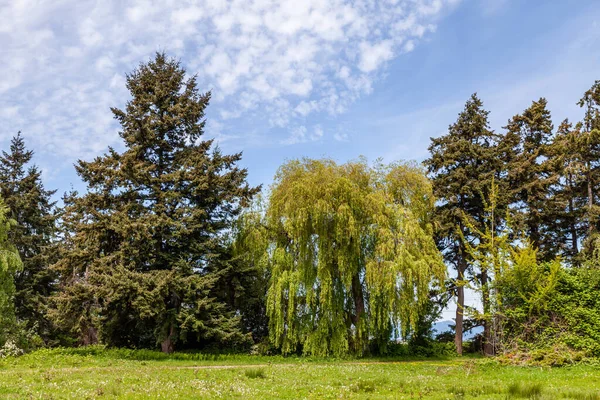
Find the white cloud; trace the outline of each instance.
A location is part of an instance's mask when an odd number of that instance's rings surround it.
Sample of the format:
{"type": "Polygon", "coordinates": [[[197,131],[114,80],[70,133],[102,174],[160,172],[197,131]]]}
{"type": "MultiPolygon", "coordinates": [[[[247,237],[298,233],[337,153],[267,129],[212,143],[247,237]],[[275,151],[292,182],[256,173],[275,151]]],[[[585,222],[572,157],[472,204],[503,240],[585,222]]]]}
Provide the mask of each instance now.
{"type": "Polygon", "coordinates": [[[322,137],[323,139],[324,133],[323,129],[320,125],[316,125],[313,132],[311,136],[311,140],[316,141],[321,139],[322,137]]]}
{"type": "Polygon", "coordinates": [[[361,57],[360,55],[359,69],[363,72],[371,72],[377,69],[385,62],[390,60],[393,56],[393,42],[390,40],[384,40],[384,41],[372,44],[368,42],[362,42],[360,45],[361,57]]]}
{"type": "Polygon", "coordinates": [[[302,143],[306,141],[306,136],[307,130],[305,126],[298,126],[300,127],[296,127],[291,130],[291,135],[286,139],[281,142],[282,144],[286,145],[290,145],[300,143],[302,143]]]}
{"type": "MultiPolygon", "coordinates": [[[[178,1],[138,0],[128,2],[126,8],[119,0],[56,0],[49,2],[30,0],[15,0],[0,3],[0,46],[4,55],[0,60],[0,107],[9,118],[0,134],[4,138],[20,129],[27,131],[42,151],[73,157],[88,157],[118,142],[117,128],[109,110],[111,106],[122,107],[128,97],[123,76],[156,52],[161,50],[180,58],[190,73],[197,74],[200,88],[213,91],[213,103],[209,117],[226,121],[237,118],[263,119],[266,127],[304,126],[306,118],[315,113],[340,114],[362,95],[368,94],[388,62],[403,52],[411,51],[423,35],[434,30],[436,21],[456,0],[227,0],[194,0],[178,1]]],[[[291,141],[304,141],[323,134],[322,129],[309,133],[297,127],[291,141]]]]}
{"type": "Polygon", "coordinates": [[[343,132],[336,132],[334,135],[334,139],[337,141],[343,142],[348,140],[348,134],[343,132]]]}

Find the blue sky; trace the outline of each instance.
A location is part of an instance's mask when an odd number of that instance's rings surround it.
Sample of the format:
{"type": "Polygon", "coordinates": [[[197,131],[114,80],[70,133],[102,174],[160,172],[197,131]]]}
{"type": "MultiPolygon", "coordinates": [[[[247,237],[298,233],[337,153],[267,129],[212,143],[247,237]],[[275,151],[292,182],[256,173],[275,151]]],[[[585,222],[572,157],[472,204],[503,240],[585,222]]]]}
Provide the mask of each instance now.
{"type": "Polygon", "coordinates": [[[213,90],[213,100],[207,112],[207,136],[214,137],[225,152],[242,151],[252,184],[269,184],[278,166],[289,158],[328,156],[342,162],[363,155],[372,160],[381,156],[387,161],[426,158],[429,138],[443,134],[472,92],[478,92],[490,114],[492,127],[499,131],[510,117],[541,96],[547,97],[556,125],[564,118],[579,119],[581,114],[575,103],[600,74],[600,3],[592,0],[563,1],[508,0],[258,0],[148,1],[0,0],[0,146],[5,149],[11,136],[21,129],[29,147],[36,152],[36,163],[43,169],[46,186],[63,192],[71,187],[83,188],[71,165],[79,158],[87,159],[102,154],[109,145],[120,148],[118,129],[108,107],[122,107],[128,99],[123,76],[159,49],[179,58],[189,72],[197,74],[201,90],[213,90]]]}

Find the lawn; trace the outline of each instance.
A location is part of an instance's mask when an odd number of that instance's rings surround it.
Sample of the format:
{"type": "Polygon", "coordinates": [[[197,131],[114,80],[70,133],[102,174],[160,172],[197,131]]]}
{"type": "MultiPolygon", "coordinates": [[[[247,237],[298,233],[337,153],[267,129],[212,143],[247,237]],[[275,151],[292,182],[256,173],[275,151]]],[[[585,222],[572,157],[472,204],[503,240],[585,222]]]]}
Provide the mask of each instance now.
{"type": "Polygon", "coordinates": [[[92,349],[88,350],[43,350],[17,358],[0,360],[0,399],[155,399],[264,398],[313,399],[354,398],[375,399],[506,399],[515,398],[600,400],[600,365],[585,365],[557,368],[523,367],[503,366],[491,360],[460,358],[433,360],[322,360],[306,358],[259,357],[243,355],[213,356],[178,354],[168,358],[154,352],[92,349]]]}

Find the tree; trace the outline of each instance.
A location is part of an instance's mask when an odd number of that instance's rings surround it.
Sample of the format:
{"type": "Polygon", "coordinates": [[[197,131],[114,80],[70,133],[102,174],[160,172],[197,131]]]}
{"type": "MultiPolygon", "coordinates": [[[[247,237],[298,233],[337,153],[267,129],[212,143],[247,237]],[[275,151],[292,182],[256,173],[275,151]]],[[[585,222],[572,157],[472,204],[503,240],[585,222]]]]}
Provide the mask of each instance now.
{"type": "Polygon", "coordinates": [[[598,204],[598,186],[600,183],[600,177],[598,176],[600,172],[600,81],[596,81],[592,87],[586,91],[578,103],[580,107],[584,108],[584,117],[582,123],[577,125],[576,130],[577,140],[581,169],[585,177],[587,204],[585,217],[588,227],[588,238],[597,232],[600,224],[600,208],[598,204]]]}
{"type": "Polygon", "coordinates": [[[469,240],[463,236],[461,238],[471,261],[472,269],[481,273],[474,275],[470,287],[481,294],[482,313],[474,308],[473,313],[476,321],[483,321],[484,330],[483,335],[483,352],[487,355],[495,355],[501,333],[499,317],[499,312],[502,296],[500,283],[509,264],[510,254],[512,249],[510,238],[516,236],[509,231],[512,218],[508,217],[503,222],[497,216],[498,208],[499,190],[494,178],[492,179],[488,194],[484,199],[484,212],[480,221],[474,219],[466,213],[463,214],[463,224],[471,234],[473,238],[469,240]]]}
{"type": "MultiPolygon", "coordinates": [[[[464,223],[464,214],[468,216],[479,230],[484,230],[485,199],[494,178],[499,186],[499,193],[507,193],[504,177],[504,168],[498,144],[499,136],[489,129],[488,112],[484,109],[482,101],[474,93],[466,103],[463,111],[459,114],[456,122],[450,126],[446,135],[431,139],[430,156],[425,162],[432,180],[434,196],[438,199],[435,220],[438,224],[436,234],[438,245],[448,263],[454,267],[457,273],[452,285],[457,300],[455,339],[457,352],[462,355],[462,342],[465,305],[464,300],[464,288],[469,279],[470,257],[465,246],[465,241],[470,242],[478,238],[464,223]]],[[[506,206],[506,200],[503,195],[498,201],[498,216],[506,206]]],[[[487,280],[487,273],[481,270],[479,280],[485,285],[487,280]]],[[[471,274],[477,273],[471,270],[471,274]]]]}
{"type": "Polygon", "coordinates": [[[267,311],[269,318],[269,332],[272,343],[286,354],[301,349],[304,353],[313,355],[343,354],[349,351],[361,354],[366,351],[370,338],[376,339],[383,351],[394,329],[405,337],[415,328],[428,303],[431,285],[440,284],[444,278],[444,266],[432,236],[431,216],[434,202],[429,181],[418,166],[410,164],[379,165],[371,169],[364,160],[340,165],[332,161],[305,159],[287,162],[278,171],[264,212],[256,211],[246,217],[253,220],[245,239],[256,260],[270,269],[270,279],[267,300],[267,311]]]}
{"type": "Polygon", "coordinates": [[[22,264],[17,251],[13,245],[9,242],[9,232],[16,222],[9,218],[10,211],[0,198],[0,345],[3,345],[11,336],[15,334],[16,322],[14,304],[15,287],[14,280],[15,274],[22,269],[22,264]]]}
{"type": "Polygon", "coordinates": [[[557,240],[555,222],[557,218],[556,210],[552,206],[550,190],[558,179],[558,175],[553,173],[549,159],[549,150],[553,133],[553,127],[550,112],[547,108],[547,101],[543,97],[533,103],[527,109],[511,118],[505,128],[507,132],[503,139],[506,167],[509,184],[511,209],[517,230],[523,231],[531,241],[533,246],[538,249],[539,258],[545,261],[553,259],[561,250],[561,242],[557,240]]]}
{"type": "Polygon", "coordinates": [[[548,146],[549,156],[548,164],[552,166],[553,172],[557,178],[551,188],[551,196],[549,204],[558,210],[554,219],[558,224],[554,229],[557,236],[554,241],[562,244],[565,249],[564,254],[570,258],[574,263],[579,265],[585,256],[579,253],[581,243],[588,256],[594,251],[593,247],[596,242],[595,238],[600,227],[600,211],[599,200],[600,178],[600,81],[596,81],[592,87],[587,91],[577,104],[584,109],[584,116],[582,121],[574,125],[565,120],[560,126],[552,144],[548,146]]]}
{"type": "Polygon", "coordinates": [[[208,140],[201,141],[205,123],[204,114],[211,95],[198,93],[195,77],[187,79],[179,62],[159,52],[153,60],[140,66],[127,77],[127,85],[132,97],[124,111],[113,107],[112,112],[122,128],[120,133],[125,149],[121,154],[111,147],[106,154],[91,161],[78,161],[76,171],[89,188],[83,196],[73,192],[66,197],[66,206],[63,218],[66,244],[56,268],[61,277],[61,291],[55,298],[54,319],[62,326],[78,334],[82,343],[94,342],[96,338],[110,345],[139,347],[160,344],[163,351],[172,352],[176,344],[188,341],[200,346],[210,343],[231,343],[244,339],[239,328],[239,316],[213,293],[230,258],[226,236],[240,211],[259,189],[250,187],[246,181],[247,171],[237,167],[241,154],[225,155],[208,140]]]}
{"type": "Polygon", "coordinates": [[[578,263],[580,240],[585,237],[587,231],[585,221],[585,215],[587,206],[584,166],[580,157],[580,142],[581,134],[579,126],[574,127],[568,120],[564,120],[560,125],[553,141],[549,147],[549,161],[552,171],[557,177],[550,189],[550,204],[555,208],[555,215],[554,234],[556,242],[563,244],[563,254],[574,263],[578,263]]]}
{"type": "Polygon", "coordinates": [[[55,203],[51,198],[55,191],[46,190],[41,180],[41,171],[34,165],[27,168],[33,156],[33,152],[26,149],[23,137],[19,134],[12,139],[9,152],[3,152],[0,158],[0,192],[9,211],[9,217],[17,223],[9,232],[9,240],[17,249],[23,262],[23,268],[15,275],[15,307],[17,319],[23,323],[26,330],[34,330],[46,341],[50,339],[52,327],[46,315],[47,300],[53,290],[54,277],[49,267],[55,261],[54,252],[54,241],[56,234],[56,215],[54,211],[55,203]]]}

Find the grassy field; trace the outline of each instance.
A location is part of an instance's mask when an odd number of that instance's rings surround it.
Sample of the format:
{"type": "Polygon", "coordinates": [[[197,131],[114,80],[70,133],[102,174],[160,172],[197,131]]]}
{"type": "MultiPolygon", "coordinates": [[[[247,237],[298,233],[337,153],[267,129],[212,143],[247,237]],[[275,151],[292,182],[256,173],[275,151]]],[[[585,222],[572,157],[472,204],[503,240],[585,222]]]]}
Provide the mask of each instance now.
{"type": "Polygon", "coordinates": [[[208,356],[181,354],[167,358],[155,352],[93,349],[89,350],[43,350],[17,358],[0,360],[0,399],[153,399],[266,398],[311,399],[358,398],[371,399],[508,399],[515,398],[600,400],[600,366],[586,365],[550,369],[544,368],[502,366],[491,360],[460,358],[440,360],[322,360],[303,358],[236,356],[208,356]]]}

